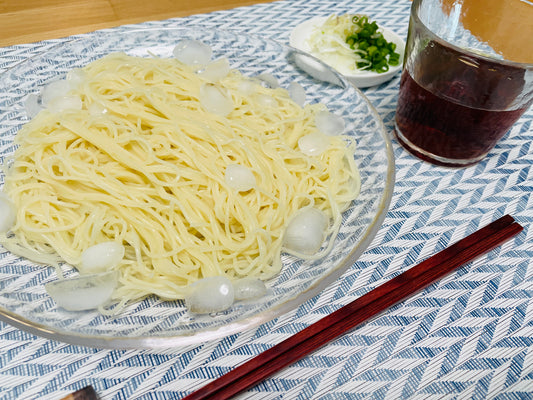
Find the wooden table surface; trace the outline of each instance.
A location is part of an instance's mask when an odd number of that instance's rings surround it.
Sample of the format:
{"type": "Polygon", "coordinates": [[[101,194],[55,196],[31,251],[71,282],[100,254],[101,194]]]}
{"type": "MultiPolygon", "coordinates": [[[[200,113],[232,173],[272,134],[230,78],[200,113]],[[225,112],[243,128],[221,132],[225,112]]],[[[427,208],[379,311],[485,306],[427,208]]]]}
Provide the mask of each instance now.
{"type": "MultiPolygon", "coordinates": [[[[261,3],[267,3],[275,0],[0,0],[0,47],[68,36],[126,24],[179,17],[261,3]]],[[[529,15],[533,15],[533,9],[521,0],[465,0],[469,6],[465,7],[464,24],[468,29],[513,61],[533,63],[533,24],[529,15]],[[475,16],[483,15],[483,18],[469,18],[468,11],[475,16]],[[516,26],[520,27],[521,36],[516,34],[516,26]]],[[[453,0],[444,0],[449,3],[453,0]]]]}
{"type": "Polygon", "coordinates": [[[273,0],[5,0],[0,2],[0,47],[68,36],[126,24],[179,17],[255,4],[269,2],[273,0]]]}

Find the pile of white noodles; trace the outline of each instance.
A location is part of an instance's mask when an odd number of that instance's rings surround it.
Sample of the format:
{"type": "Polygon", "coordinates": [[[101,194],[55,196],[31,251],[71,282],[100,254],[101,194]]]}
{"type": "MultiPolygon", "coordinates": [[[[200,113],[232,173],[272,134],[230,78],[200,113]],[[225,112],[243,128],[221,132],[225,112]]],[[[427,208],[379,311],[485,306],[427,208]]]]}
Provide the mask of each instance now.
{"type": "Polygon", "coordinates": [[[315,115],[327,109],[321,104],[299,106],[283,88],[266,88],[260,81],[245,77],[234,69],[214,82],[176,59],[131,57],[124,54],[111,54],[90,64],[78,72],[76,86],[68,95],[81,101],[77,107],[60,107],[42,110],[15,135],[16,152],[5,164],[5,184],[3,190],[16,209],[16,221],[10,231],[0,235],[0,243],[13,252],[35,261],[58,266],[64,263],[75,267],[83,274],[81,255],[88,247],[110,241],[122,244],[125,249],[124,257],[113,269],[118,270],[119,284],[113,295],[114,301],[125,303],[153,294],[163,299],[181,299],[189,284],[202,278],[222,275],[232,279],[243,277],[272,278],[282,267],[283,235],[290,217],[302,208],[313,207],[323,211],[330,218],[327,235],[334,238],[340,225],[341,213],[359,193],[359,178],[353,156],[355,143],[347,135],[327,136],[326,147],[314,155],[307,155],[299,149],[298,139],[317,132],[315,115]],[[214,89],[231,101],[231,110],[213,111],[200,102],[201,90],[214,89]],[[234,164],[253,174],[253,186],[247,190],[236,189],[227,178],[227,169],[234,164]]]}

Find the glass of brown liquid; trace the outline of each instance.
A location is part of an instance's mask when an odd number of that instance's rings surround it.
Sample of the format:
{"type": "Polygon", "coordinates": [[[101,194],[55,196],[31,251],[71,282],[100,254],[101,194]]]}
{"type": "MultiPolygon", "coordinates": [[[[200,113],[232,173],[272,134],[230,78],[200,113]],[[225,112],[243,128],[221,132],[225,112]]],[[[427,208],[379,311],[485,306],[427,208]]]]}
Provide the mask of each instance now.
{"type": "Polygon", "coordinates": [[[406,51],[395,121],[395,131],[398,141],[409,151],[420,158],[435,164],[453,167],[460,167],[472,165],[482,160],[530,106],[533,101],[533,3],[525,0],[414,0],[412,5],[406,51]]]}

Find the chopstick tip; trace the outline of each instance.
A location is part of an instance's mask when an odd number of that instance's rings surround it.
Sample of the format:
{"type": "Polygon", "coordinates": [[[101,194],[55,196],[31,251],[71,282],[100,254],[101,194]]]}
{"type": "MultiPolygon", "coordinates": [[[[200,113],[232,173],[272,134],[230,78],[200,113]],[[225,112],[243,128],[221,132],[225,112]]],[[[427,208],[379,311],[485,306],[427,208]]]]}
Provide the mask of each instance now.
{"type": "Polygon", "coordinates": [[[89,385],[72,393],[71,393],[60,400],[99,400],[99,397],[94,389],[91,385],[89,385]]]}

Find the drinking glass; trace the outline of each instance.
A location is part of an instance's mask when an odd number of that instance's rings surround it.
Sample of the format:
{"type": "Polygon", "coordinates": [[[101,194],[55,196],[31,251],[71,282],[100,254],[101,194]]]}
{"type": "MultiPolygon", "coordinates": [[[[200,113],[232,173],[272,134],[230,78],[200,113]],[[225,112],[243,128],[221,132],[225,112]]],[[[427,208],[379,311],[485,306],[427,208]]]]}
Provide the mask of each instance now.
{"type": "Polygon", "coordinates": [[[529,107],[533,101],[533,3],[529,0],[414,0],[412,4],[406,50],[395,119],[395,133],[398,140],[405,148],[418,157],[435,164],[453,167],[470,166],[482,160],[529,107]]]}

